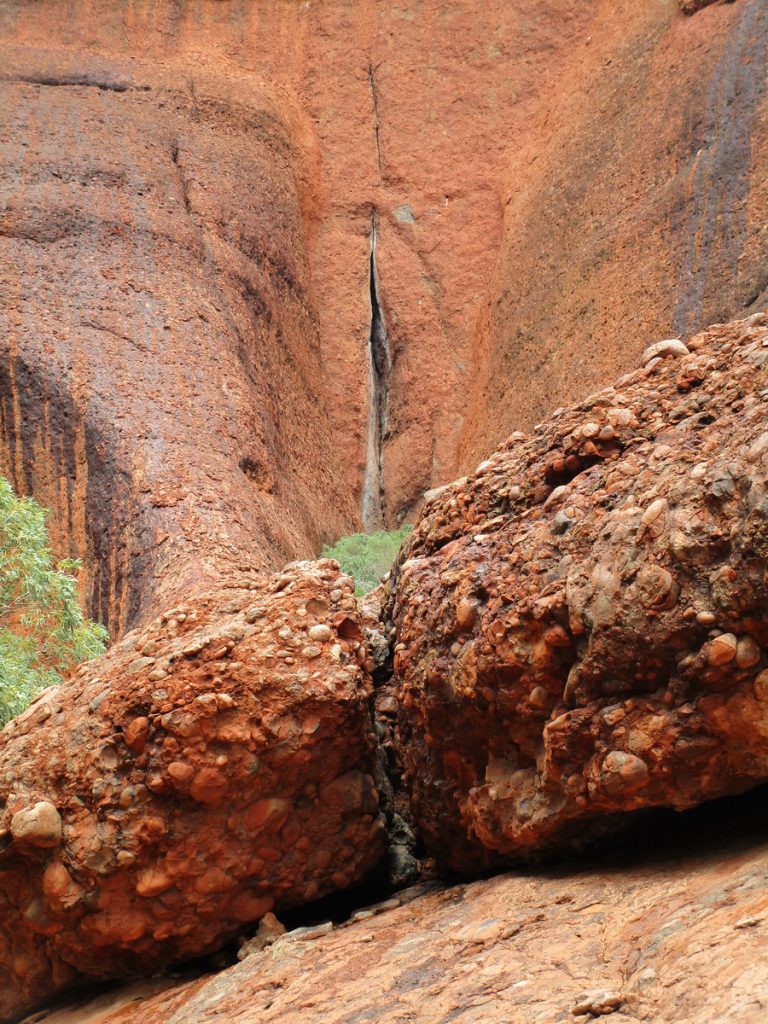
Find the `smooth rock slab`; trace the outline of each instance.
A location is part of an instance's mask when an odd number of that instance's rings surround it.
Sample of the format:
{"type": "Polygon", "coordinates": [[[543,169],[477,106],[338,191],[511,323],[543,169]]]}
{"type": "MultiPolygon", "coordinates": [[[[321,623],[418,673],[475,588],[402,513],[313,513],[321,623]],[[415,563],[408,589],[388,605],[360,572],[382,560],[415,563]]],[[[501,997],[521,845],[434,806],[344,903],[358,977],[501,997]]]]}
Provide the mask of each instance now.
{"type": "MultiPolygon", "coordinates": [[[[757,1024],[768,1013],[768,973],[765,966],[768,846],[763,840],[750,849],[734,845],[702,854],[707,833],[696,835],[696,853],[659,854],[648,849],[633,864],[619,858],[610,868],[584,865],[570,877],[566,869],[502,876],[420,897],[400,907],[301,942],[289,932],[233,968],[209,977],[156,981],[113,991],[32,1020],[26,1024],[293,1024],[585,1024],[600,1013],[608,1024],[757,1024]]],[[[714,837],[730,830],[715,828],[714,837]]]]}
{"type": "Polygon", "coordinates": [[[177,605],[142,631],[133,633],[58,689],[48,691],[0,734],[0,1016],[6,1021],[76,980],[151,975],[170,964],[214,949],[271,910],[296,906],[359,881],[384,852],[384,828],[375,785],[366,646],[350,579],[328,560],[290,565],[281,574],[240,581],[177,605]],[[322,650],[309,661],[301,653],[312,629],[322,650]]]}

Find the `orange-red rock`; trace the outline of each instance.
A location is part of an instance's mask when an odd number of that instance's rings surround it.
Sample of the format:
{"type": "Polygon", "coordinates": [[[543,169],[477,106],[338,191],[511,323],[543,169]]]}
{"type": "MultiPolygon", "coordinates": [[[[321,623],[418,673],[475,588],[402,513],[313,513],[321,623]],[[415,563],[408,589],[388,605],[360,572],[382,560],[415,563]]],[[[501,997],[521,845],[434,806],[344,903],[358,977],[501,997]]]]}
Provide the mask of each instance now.
{"type": "Polygon", "coordinates": [[[395,678],[399,708],[399,750],[416,820],[430,851],[446,865],[472,872],[610,829],[638,808],[662,805],[679,809],[768,780],[768,588],[768,432],[768,313],[696,336],[573,408],[556,412],[530,436],[514,435],[491,459],[432,499],[411,536],[394,582],[395,678]]]}
{"type": "MultiPolygon", "coordinates": [[[[765,87],[768,16],[764,1],[510,0],[397,4],[269,0],[89,0],[5,0],[0,15],[0,72],[4,118],[0,159],[0,429],[0,468],[51,509],[55,550],[85,559],[85,601],[116,637],[140,623],[141,649],[122,645],[68,688],[62,717],[45,697],[4,744],[13,763],[4,820],[7,853],[5,1004],[57,990],[74,976],[142,970],[214,945],[243,921],[357,878],[380,845],[365,697],[369,655],[353,648],[360,621],[316,622],[298,655],[281,636],[273,702],[304,701],[300,671],[333,683],[344,670],[327,649],[359,668],[302,717],[255,726],[238,702],[267,656],[223,632],[243,612],[221,610],[251,572],[315,553],[323,540],[359,524],[396,520],[419,504],[423,490],[474,464],[503,437],[636,364],[648,344],[766,303],[768,122],[765,87]],[[242,767],[267,749],[268,785],[247,789],[242,767]],[[295,819],[299,799],[321,815],[309,838],[295,819]],[[170,674],[162,661],[181,635],[191,641],[170,674]],[[193,614],[217,628],[200,648],[193,614]],[[301,754],[282,789],[282,753],[301,754]],[[334,756],[316,755],[327,719],[334,756]],[[147,624],[172,603],[178,611],[159,628],[147,624]],[[386,335],[385,351],[372,359],[371,336],[386,335]],[[176,675],[185,693],[159,697],[176,675]],[[373,368],[385,393],[371,402],[373,368]]],[[[759,369],[701,364],[667,342],[649,363],[638,422],[621,403],[574,412],[433,503],[413,547],[424,561],[403,571],[398,679],[404,690],[399,750],[390,729],[396,703],[389,688],[377,694],[393,776],[409,771],[422,827],[436,853],[466,869],[562,838],[564,828],[655,802],[689,803],[765,776],[762,592],[747,545],[729,531],[750,521],[741,466],[759,369]],[[703,495],[678,488],[704,443],[703,495]],[[642,564],[628,577],[626,527],[642,564]],[[503,544],[520,533],[518,563],[503,544]]],[[[530,1014],[622,1014],[622,993],[610,986],[530,1014]]],[[[482,965],[473,1004],[460,969],[447,1019],[488,1019],[482,965]]],[[[424,973],[406,974],[392,999],[423,1000],[424,973]]],[[[374,985],[355,995],[361,1015],[379,1014],[374,985]]],[[[323,618],[317,601],[316,580],[306,593],[307,617],[323,618]]],[[[281,974],[264,984],[278,1016],[281,974]]],[[[306,979],[301,1013],[319,1002],[306,979]]],[[[646,1012],[676,1013],[660,996],[646,1012]]],[[[247,997],[225,995],[234,1014],[247,997]]],[[[353,959],[342,948],[344,981],[353,959]]]]}
{"type": "Polygon", "coordinates": [[[289,933],[230,969],[213,976],[148,982],[88,998],[31,1020],[27,1024],[256,1024],[347,1024],[372,1021],[382,1024],[582,1024],[604,1017],[611,1024],[757,1024],[768,1008],[768,978],[765,967],[767,845],[763,840],[721,843],[733,829],[728,817],[696,833],[700,849],[645,853],[610,865],[584,865],[575,875],[561,868],[498,878],[427,894],[396,909],[362,919],[308,941],[289,933]]]}
{"type": "Polygon", "coordinates": [[[684,13],[689,14],[693,14],[702,9],[715,3],[731,3],[735,0],[679,0],[680,6],[684,13]]]}
{"type": "Polygon", "coordinates": [[[676,0],[649,3],[621,2],[587,5],[593,17],[571,44],[569,64],[539,97],[526,131],[515,118],[502,187],[504,218],[499,254],[477,326],[472,397],[466,409],[460,445],[462,470],[470,471],[512,430],[529,430],[556,407],[570,405],[637,365],[646,344],[662,338],[687,336],[711,324],[757,312],[768,304],[767,260],[768,178],[768,8],[762,0],[710,4],[691,17],[682,13],[676,0]]]}
{"type": "Polygon", "coordinates": [[[8,122],[0,171],[4,200],[0,218],[0,289],[3,295],[0,370],[1,467],[21,492],[31,492],[52,511],[51,532],[56,550],[83,558],[90,613],[107,623],[113,636],[149,619],[183,596],[242,568],[275,568],[295,557],[316,555],[322,540],[354,527],[357,512],[340,483],[341,454],[331,440],[328,416],[322,398],[318,330],[306,251],[305,214],[313,199],[307,180],[315,160],[307,117],[279,89],[239,73],[225,76],[187,61],[168,65],[57,50],[5,47],[0,58],[0,91],[8,122]]]}
{"type": "Polygon", "coordinates": [[[233,540],[265,563],[310,552],[324,536],[353,528],[370,459],[370,248],[375,212],[377,292],[392,355],[382,467],[384,516],[391,521],[414,507],[424,489],[472,467],[507,435],[634,366],[646,339],[690,332],[766,301],[766,13],[762,0],[717,4],[687,18],[674,0],[638,4],[637,0],[486,0],[483,5],[424,0],[415,8],[363,2],[258,0],[158,0],[154,3],[5,0],[1,29],[5,77],[34,73],[52,82],[66,65],[69,86],[8,85],[9,129],[3,166],[11,200],[0,231],[19,234],[25,220],[48,221],[8,247],[3,293],[22,305],[1,337],[19,340],[5,355],[6,469],[53,508],[57,543],[88,558],[95,608],[120,628],[135,617],[137,576],[162,569],[167,556],[142,569],[148,538],[179,545],[198,502],[210,505],[235,532],[233,508],[259,528],[256,542],[241,530],[233,540]],[[112,503],[116,510],[139,502],[138,535],[96,506],[116,459],[128,477],[112,503]],[[64,394],[47,421],[18,424],[31,414],[20,387],[35,380],[38,395],[64,394]],[[149,91],[116,91],[76,84],[94,67],[120,88],[132,77],[149,91]],[[192,440],[201,421],[218,456],[211,466],[192,440]],[[61,357],[41,370],[34,332],[61,357]],[[140,387],[129,387],[122,346],[129,346],[140,387]],[[185,471],[178,482],[167,473],[168,450],[185,471]],[[147,512],[139,469],[159,507],[147,512]],[[100,456],[84,466],[98,424],[100,456]],[[75,259],[73,229],[91,262],[75,259]],[[165,424],[172,397],[179,436],[165,424]],[[23,57],[11,46],[55,50],[23,57]]]}
{"type": "Polygon", "coordinates": [[[59,688],[47,691],[0,735],[0,1018],[8,1019],[76,980],[152,974],[168,965],[215,948],[269,911],[298,905],[359,881],[384,853],[384,830],[376,786],[365,642],[350,581],[329,561],[298,563],[271,577],[252,577],[180,603],[144,629],[134,632],[59,688]]]}

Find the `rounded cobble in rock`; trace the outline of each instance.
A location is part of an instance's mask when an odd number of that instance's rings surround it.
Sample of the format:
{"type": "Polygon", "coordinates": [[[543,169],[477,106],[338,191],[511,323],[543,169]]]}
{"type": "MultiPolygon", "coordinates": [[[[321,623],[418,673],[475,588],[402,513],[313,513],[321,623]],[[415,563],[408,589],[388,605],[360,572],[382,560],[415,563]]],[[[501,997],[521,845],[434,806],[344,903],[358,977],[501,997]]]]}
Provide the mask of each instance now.
{"type": "Polygon", "coordinates": [[[725,633],[713,639],[710,643],[707,655],[707,660],[710,665],[715,666],[721,666],[729,663],[736,658],[738,642],[736,636],[731,633],[725,633]]]}
{"type": "Polygon", "coordinates": [[[761,657],[761,649],[751,636],[745,635],[738,639],[736,650],[736,663],[741,669],[751,668],[759,662],[761,657]]]}
{"type": "Polygon", "coordinates": [[[44,848],[51,848],[60,844],[62,837],[62,820],[55,806],[48,801],[40,801],[32,806],[24,809],[13,815],[10,825],[11,835],[15,843],[24,846],[44,848]]]}
{"type": "Polygon", "coordinates": [[[679,339],[665,339],[647,347],[643,353],[641,361],[641,365],[646,366],[654,359],[659,358],[663,359],[673,357],[678,358],[690,354],[687,346],[679,339]]]}
{"type": "Polygon", "coordinates": [[[605,788],[613,794],[623,792],[631,792],[644,786],[647,782],[649,777],[648,766],[641,758],[635,755],[621,751],[612,751],[606,757],[603,763],[603,770],[602,781],[605,788]]]}

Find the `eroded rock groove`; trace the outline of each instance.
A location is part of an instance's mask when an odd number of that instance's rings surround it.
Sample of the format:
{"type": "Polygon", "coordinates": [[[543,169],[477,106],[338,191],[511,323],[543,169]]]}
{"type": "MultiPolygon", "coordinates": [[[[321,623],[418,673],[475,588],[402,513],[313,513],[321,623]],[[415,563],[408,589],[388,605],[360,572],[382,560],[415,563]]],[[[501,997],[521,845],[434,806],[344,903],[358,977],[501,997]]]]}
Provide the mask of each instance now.
{"type": "Polygon", "coordinates": [[[361,511],[364,528],[369,532],[384,525],[384,445],[386,438],[389,382],[392,360],[387,331],[378,295],[376,264],[376,212],[372,216],[369,277],[371,314],[369,337],[370,363],[369,368],[369,402],[367,455],[361,511]]]}
{"type": "Polygon", "coordinates": [[[382,163],[380,141],[380,125],[377,88],[375,80],[373,63],[369,61],[368,74],[372,99],[374,118],[374,128],[376,144],[378,168],[381,177],[382,171],[382,163]]]}

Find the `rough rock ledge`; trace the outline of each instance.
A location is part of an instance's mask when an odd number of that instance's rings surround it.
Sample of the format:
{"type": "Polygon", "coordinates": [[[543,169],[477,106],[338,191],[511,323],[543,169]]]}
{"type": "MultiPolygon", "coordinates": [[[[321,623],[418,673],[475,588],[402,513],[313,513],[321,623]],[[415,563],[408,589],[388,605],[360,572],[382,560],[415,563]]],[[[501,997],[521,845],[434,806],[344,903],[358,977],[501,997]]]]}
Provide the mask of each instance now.
{"type": "MultiPolygon", "coordinates": [[[[642,854],[611,858],[611,864],[582,864],[578,872],[560,869],[501,876],[424,895],[388,911],[308,938],[289,933],[234,967],[213,976],[156,980],[114,990],[32,1019],[24,1024],[337,1024],[582,1024],[604,1017],[611,1024],[757,1024],[768,1010],[768,978],[764,967],[767,910],[768,848],[762,824],[762,838],[739,836],[739,825],[724,813],[720,819],[704,817],[694,832],[699,852],[664,847],[664,827],[648,835],[642,854]]],[[[744,797],[746,817],[761,821],[760,807],[744,797]]]]}

